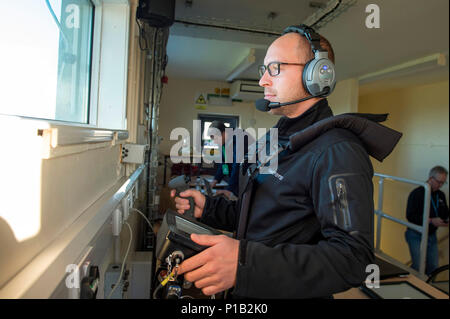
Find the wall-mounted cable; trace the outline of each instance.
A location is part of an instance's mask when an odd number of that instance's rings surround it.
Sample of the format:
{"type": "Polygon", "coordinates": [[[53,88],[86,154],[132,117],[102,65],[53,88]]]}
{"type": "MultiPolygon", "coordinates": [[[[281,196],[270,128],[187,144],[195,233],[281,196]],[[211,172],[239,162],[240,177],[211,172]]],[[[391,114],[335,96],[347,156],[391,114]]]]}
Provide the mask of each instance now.
{"type": "Polygon", "coordinates": [[[115,290],[119,285],[119,284],[122,279],[123,274],[127,258],[130,251],[133,235],[133,233],[130,225],[126,222],[123,224],[127,225],[128,229],[129,229],[130,237],[129,243],[127,249],[127,250],[123,259],[122,264],[121,270],[117,280],[109,294],[106,299],[110,299],[115,290]]]}

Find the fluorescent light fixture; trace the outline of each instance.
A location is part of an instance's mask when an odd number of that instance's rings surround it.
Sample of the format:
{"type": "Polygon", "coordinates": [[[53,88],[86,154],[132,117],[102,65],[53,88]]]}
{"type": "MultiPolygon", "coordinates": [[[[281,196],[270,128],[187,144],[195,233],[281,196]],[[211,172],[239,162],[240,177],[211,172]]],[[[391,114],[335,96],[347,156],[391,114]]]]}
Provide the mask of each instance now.
{"type": "Polygon", "coordinates": [[[424,57],[409,61],[393,66],[374,72],[363,75],[358,78],[360,84],[363,84],[371,82],[382,79],[395,77],[402,76],[443,67],[447,65],[446,59],[446,55],[442,53],[438,53],[430,55],[424,57]]]}
{"type": "Polygon", "coordinates": [[[249,53],[234,69],[231,73],[227,76],[226,81],[231,82],[235,79],[246,70],[253,65],[256,61],[255,53],[255,49],[251,48],[249,53]]]}

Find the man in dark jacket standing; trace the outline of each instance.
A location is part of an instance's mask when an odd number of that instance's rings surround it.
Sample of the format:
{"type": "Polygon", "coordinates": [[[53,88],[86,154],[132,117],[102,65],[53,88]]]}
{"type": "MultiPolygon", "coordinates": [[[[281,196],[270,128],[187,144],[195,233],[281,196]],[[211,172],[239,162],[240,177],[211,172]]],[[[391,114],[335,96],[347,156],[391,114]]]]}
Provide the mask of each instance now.
{"type": "MultiPolygon", "coordinates": [[[[438,227],[448,227],[449,211],[444,193],[439,190],[446,181],[448,173],[444,167],[440,166],[436,166],[430,170],[427,182],[430,186],[431,192],[429,218],[428,223],[429,227],[428,232],[428,237],[426,263],[425,273],[428,275],[438,267],[438,248],[436,232],[438,227]]],[[[407,219],[412,223],[423,226],[423,216],[425,188],[421,186],[413,190],[408,197],[407,208],[407,219]]],[[[420,255],[420,247],[422,235],[418,232],[412,229],[408,228],[405,234],[406,239],[408,243],[412,260],[411,268],[419,271],[420,255]]]]}
{"type": "MultiPolygon", "coordinates": [[[[357,136],[347,129],[333,128],[314,135],[298,147],[293,147],[292,135],[300,131],[309,132],[322,122],[332,118],[332,112],[326,99],[322,97],[312,97],[305,89],[302,78],[302,73],[306,63],[314,58],[310,43],[304,36],[296,32],[290,32],[275,40],[268,49],[262,69],[263,73],[259,83],[265,90],[265,98],[271,102],[285,103],[310,96],[308,100],[269,110],[273,114],[283,115],[275,126],[278,131],[279,145],[290,145],[279,153],[276,172],[256,175],[249,190],[245,185],[239,187],[239,201],[232,202],[225,199],[205,196],[194,190],[185,191],[181,196],[193,196],[195,200],[195,215],[200,221],[213,227],[229,231],[237,231],[237,239],[224,236],[192,235],[192,240],[210,248],[182,262],[178,274],[184,274],[186,280],[191,281],[208,296],[233,287],[232,296],[252,298],[312,298],[329,297],[336,293],[361,284],[367,276],[366,267],[373,262],[373,169],[365,146],[357,136]]],[[[189,207],[188,200],[175,197],[176,207],[181,214],[189,207]]],[[[328,42],[321,36],[320,44],[328,53],[329,60],[334,61],[333,52],[328,42]]]]}

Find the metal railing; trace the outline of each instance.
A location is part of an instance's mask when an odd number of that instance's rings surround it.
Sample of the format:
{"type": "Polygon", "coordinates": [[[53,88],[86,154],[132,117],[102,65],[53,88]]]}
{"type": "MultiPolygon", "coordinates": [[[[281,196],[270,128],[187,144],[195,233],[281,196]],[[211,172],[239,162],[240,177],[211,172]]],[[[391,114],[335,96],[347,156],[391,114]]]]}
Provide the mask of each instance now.
{"type": "Polygon", "coordinates": [[[428,238],[428,231],[429,223],[427,222],[429,218],[431,189],[428,183],[383,174],[375,173],[374,176],[379,177],[378,188],[378,204],[374,214],[378,214],[377,225],[376,241],[375,250],[378,252],[382,252],[380,247],[381,239],[381,233],[382,219],[384,218],[400,224],[412,229],[422,234],[420,247],[420,251],[419,274],[425,277],[426,258],[428,238]],[[423,215],[423,221],[422,226],[398,219],[383,212],[384,184],[384,180],[390,180],[422,186],[425,188],[423,215]]]}

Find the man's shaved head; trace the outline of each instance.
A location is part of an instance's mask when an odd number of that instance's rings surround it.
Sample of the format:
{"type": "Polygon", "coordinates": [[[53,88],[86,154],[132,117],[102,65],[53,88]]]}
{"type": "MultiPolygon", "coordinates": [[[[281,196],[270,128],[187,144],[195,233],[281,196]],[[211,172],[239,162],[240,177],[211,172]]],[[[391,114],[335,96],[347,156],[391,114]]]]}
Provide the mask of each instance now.
{"type": "MultiPolygon", "coordinates": [[[[311,46],[308,40],[303,36],[298,33],[292,32],[286,34],[279,38],[280,39],[283,37],[289,37],[296,38],[297,44],[297,48],[300,60],[305,62],[305,63],[313,59],[314,57],[311,46]]],[[[334,51],[331,45],[328,40],[324,37],[320,35],[320,44],[322,48],[328,52],[328,57],[335,65],[335,58],[334,51]]]]}

